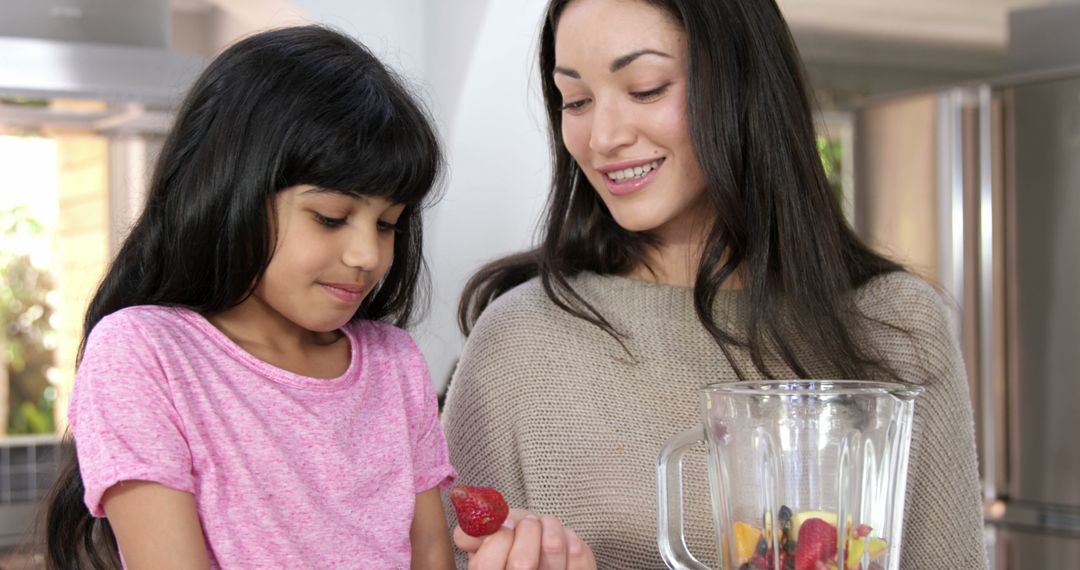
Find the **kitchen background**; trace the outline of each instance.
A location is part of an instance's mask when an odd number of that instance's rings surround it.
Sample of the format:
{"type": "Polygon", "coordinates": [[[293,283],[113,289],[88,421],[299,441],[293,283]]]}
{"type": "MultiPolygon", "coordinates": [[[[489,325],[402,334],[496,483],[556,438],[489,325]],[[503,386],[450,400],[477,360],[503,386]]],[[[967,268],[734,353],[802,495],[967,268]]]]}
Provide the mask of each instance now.
{"type": "MultiPolygon", "coordinates": [[[[148,173],[181,92],[210,56],[240,36],[269,27],[314,21],[331,25],[358,37],[409,79],[428,104],[445,140],[450,169],[444,197],[428,216],[428,261],[434,288],[430,312],[414,332],[428,360],[437,389],[445,385],[463,341],[453,321],[457,297],[465,280],[480,263],[528,245],[545,198],[548,170],[544,122],[535,73],[535,39],[545,1],[541,0],[0,0],[0,365],[0,548],[14,553],[27,542],[37,503],[52,481],[85,303],[140,205],[148,173]]],[[[847,212],[862,235],[940,285],[955,307],[956,329],[964,347],[977,415],[988,519],[987,537],[995,568],[1080,568],[1080,447],[1067,438],[1077,431],[1080,269],[1076,220],[1080,210],[1080,0],[779,0],[802,52],[820,108],[819,149],[847,212]]]]}

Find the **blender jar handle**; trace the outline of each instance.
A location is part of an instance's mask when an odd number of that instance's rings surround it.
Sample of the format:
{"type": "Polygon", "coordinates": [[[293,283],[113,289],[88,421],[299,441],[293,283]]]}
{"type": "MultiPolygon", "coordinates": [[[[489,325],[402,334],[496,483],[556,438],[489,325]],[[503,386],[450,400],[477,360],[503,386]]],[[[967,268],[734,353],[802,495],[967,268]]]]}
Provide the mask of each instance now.
{"type": "Polygon", "coordinates": [[[698,426],[673,437],[665,445],[659,454],[657,466],[658,516],[658,545],[661,556],[669,568],[677,570],[710,570],[690,553],[686,545],[683,527],[682,457],[689,448],[695,445],[705,443],[704,429],[698,426]]]}

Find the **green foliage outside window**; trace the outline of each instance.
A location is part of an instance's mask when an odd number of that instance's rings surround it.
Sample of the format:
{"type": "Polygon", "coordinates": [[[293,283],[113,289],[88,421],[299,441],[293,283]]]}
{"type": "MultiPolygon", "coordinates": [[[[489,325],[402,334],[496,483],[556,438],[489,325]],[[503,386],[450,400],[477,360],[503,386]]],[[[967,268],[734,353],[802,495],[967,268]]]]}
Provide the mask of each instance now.
{"type": "Polygon", "coordinates": [[[56,333],[51,324],[53,310],[47,298],[53,287],[52,278],[47,272],[34,266],[28,253],[20,252],[12,244],[29,239],[43,237],[44,229],[22,205],[0,212],[0,326],[0,365],[7,367],[9,385],[7,434],[55,433],[53,407],[57,391],[48,382],[47,373],[54,365],[54,350],[56,343],[56,333]]]}
{"type": "Polygon", "coordinates": [[[843,173],[843,147],[840,139],[835,139],[822,135],[817,135],[817,145],[828,182],[839,202],[843,204],[843,185],[842,181],[843,173]]]}

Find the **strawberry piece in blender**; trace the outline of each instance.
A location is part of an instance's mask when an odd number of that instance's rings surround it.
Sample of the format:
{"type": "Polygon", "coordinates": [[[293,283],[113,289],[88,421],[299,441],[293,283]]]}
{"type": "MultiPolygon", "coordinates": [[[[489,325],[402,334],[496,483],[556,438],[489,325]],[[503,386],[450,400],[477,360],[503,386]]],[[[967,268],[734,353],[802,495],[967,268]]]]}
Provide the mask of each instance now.
{"type": "Polygon", "coordinates": [[[818,566],[818,562],[826,563],[835,562],[837,551],[837,530],[835,526],[819,518],[811,518],[802,523],[798,531],[798,540],[796,549],[794,570],[815,570],[818,566]]]}

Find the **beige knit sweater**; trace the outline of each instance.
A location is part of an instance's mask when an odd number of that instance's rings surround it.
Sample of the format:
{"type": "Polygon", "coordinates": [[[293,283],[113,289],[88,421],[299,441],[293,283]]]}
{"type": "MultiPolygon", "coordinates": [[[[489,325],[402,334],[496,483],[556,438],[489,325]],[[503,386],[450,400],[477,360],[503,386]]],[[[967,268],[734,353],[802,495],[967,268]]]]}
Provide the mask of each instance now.
{"type": "MultiPolygon", "coordinates": [[[[558,516],[590,544],[602,569],[665,568],[656,545],[656,457],[666,440],[699,422],[699,388],[706,383],[736,381],[735,372],[695,316],[691,289],[586,273],[570,280],[571,286],[625,334],[633,360],[605,332],[555,307],[535,279],[506,293],[485,310],[468,339],[450,387],[443,417],[452,461],[460,473],[460,483],[497,487],[512,506],[558,516]]],[[[857,305],[870,317],[911,331],[910,337],[884,325],[866,330],[867,341],[907,380],[925,386],[925,393],[916,404],[901,568],[915,570],[985,569],[979,487],[970,398],[958,346],[953,339],[939,294],[925,282],[907,273],[877,278],[858,292],[857,305]]],[[[686,534],[690,551],[713,568],[719,567],[709,508],[703,451],[686,459],[686,534]]],[[[717,299],[717,322],[730,327],[740,322],[748,306],[745,292],[724,290],[717,299]]],[[[750,377],[756,377],[748,360],[740,364],[750,377]]]]}

